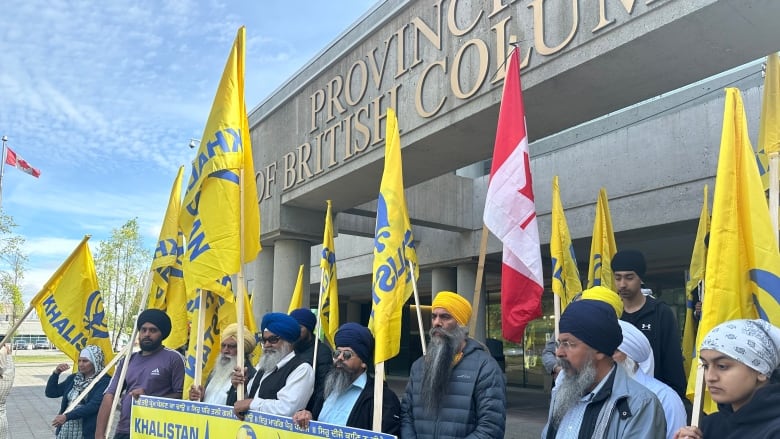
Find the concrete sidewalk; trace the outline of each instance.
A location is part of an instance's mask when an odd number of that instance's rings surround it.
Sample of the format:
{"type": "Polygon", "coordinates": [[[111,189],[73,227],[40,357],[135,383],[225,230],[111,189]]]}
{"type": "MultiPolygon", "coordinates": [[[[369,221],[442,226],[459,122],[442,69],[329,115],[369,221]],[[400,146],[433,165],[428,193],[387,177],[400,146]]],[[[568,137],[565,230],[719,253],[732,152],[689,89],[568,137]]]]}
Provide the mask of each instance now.
{"type": "MultiPolygon", "coordinates": [[[[60,408],[60,398],[46,398],[44,392],[46,383],[57,363],[17,364],[14,384],[7,403],[7,411],[10,439],[54,438],[54,429],[50,424],[60,408]]],[[[546,420],[550,395],[540,390],[517,388],[510,388],[507,393],[508,401],[506,439],[538,439],[546,420]]],[[[404,378],[390,377],[388,382],[397,395],[402,396],[406,381],[404,378]]]]}

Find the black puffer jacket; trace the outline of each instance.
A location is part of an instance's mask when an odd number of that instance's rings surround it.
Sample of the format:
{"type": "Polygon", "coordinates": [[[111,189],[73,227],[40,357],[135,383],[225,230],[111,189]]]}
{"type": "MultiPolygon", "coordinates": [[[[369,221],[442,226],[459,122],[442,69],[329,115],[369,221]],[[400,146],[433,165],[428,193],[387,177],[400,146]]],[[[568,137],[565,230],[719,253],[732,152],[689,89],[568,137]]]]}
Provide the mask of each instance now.
{"type": "Polygon", "coordinates": [[[780,384],[769,384],[756,391],[751,400],[736,412],[732,411],[731,405],[718,405],[719,411],[703,418],[701,424],[704,438],[733,439],[751,438],[766,439],[780,439],[780,384]]]}
{"type": "Polygon", "coordinates": [[[463,351],[463,356],[452,371],[447,393],[441,402],[439,411],[435,416],[426,413],[421,401],[421,392],[424,358],[420,358],[413,364],[409,380],[402,403],[402,412],[401,439],[434,438],[438,439],[453,438],[477,438],[492,439],[504,437],[506,418],[506,393],[505,378],[499,366],[483,345],[469,338],[463,351]]]}

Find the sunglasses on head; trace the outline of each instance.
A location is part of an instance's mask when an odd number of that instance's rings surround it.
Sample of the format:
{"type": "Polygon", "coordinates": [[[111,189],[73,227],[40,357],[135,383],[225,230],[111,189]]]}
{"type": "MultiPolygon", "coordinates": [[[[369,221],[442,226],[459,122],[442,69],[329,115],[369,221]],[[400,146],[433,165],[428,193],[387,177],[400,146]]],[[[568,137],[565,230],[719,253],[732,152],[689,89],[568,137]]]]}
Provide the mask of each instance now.
{"type": "Polygon", "coordinates": [[[356,355],[353,351],[336,349],[332,353],[333,359],[335,360],[342,356],[345,361],[349,361],[352,357],[356,355]]]}

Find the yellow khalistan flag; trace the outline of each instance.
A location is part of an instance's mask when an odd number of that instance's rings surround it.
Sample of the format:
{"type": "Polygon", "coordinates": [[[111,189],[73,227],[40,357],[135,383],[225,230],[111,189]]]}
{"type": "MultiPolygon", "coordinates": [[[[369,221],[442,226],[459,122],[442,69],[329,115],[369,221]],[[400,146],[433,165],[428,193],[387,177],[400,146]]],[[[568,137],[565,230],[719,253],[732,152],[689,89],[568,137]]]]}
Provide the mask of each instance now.
{"type": "Polygon", "coordinates": [[[710,221],[708,197],[708,185],[704,186],[703,202],[689,269],[686,285],[686,315],[683,333],[682,346],[684,358],[684,368],[686,375],[690,373],[692,361],[696,358],[696,351],[695,346],[697,325],[694,321],[693,313],[697,302],[702,300],[701,296],[702,292],[699,288],[703,286],[707,256],[707,247],[704,241],[710,227],[710,221]]]}
{"type": "Polygon", "coordinates": [[[297,279],[288,309],[288,314],[296,309],[303,308],[303,275],[304,265],[300,265],[297,279]]]}
{"type": "Polygon", "coordinates": [[[769,184],[768,155],[774,152],[780,152],[780,59],[776,52],[767,56],[765,77],[762,98],[762,106],[760,118],[759,137],[757,148],[756,158],[764,190],[768,190],[769,184]]]}
{"type": "Polygon", "coordinates": [[[596,210],[592,238],[588,274],[588,288],[596,286],[602,286],[614,290],[614,280],[611,265],[612,258],[617,251],[606,189],[601,187],[596,206],[596,210]]]}
{"type": "Polygon", "coordinates": [[[327,208],[320,264],[322,276],[320,286],[320,300],[321,304],[320,317],[321,327],[331,347],[335,349],[335,341],[334,337],[339,325],[339,308],[337,282],[336,258],[333,227],[331,209],[331,200],[327,200],[327,208]]]}
{"type": "MultiPolygon", "coordinates": [[[[754,160],[753,150],[750,144],[742,99],[738,89],[727,87],[721,141],[714,193],[709,245],[707,253],[705,285],[702,312],[697,335],[698,342],[715,326],[727,320],[763,318],[775,325],[780,325],[780,256],[760,178],[754,160]]],[[[717,409],[707,393],[703,410],[709,413],[717,409]]],[[[696,368],[692,367],[689,383],[694,382],[696,368]]],[[[688,393],[690,398],[693,389],[689,386],[688,393]]]]}
{"type": "Polygon", "coordinates": [[[87,243],[90,237],[86,235],[73,252],[45,284],[42,289],[31,301],[39,317],[42,328],[49,340],[72,360],[77,363],[81,351],[87,344],[99,346],[104,354],[106,363],[110,362],[114,356],[108,331],[102,297],[99,288],[93,259],[87,243]]]}
{"type": "Polygon", "coordinates": [[[233,300],[228,278],[232,274],[239,272],[240,265],[254,259],[260,250],[259,232],[260,222],[251,146],[244,95],[245,28],[241,27],[238,32],[220,82],[196,157],[193,162],[181,212],[180,223],[187,239],[187,248],[183,263],[186,288],[190,293],[199,288],[215,292],[229,301],[233,300]]]}
{"type": "Polygon", "coordinates": [[[417,278],[419,273],[413,235],[407,209],[404,192],[400,138],[396,114],[392,108],[388,108],[387,115],[384,168],[378,200],[375,231],[372,288],[372,309],[369,326],[375,337],[375,363],[383,362],[397,355],[400,350],[401,322],[402,308],[413,292],[413,283],[417,278]],[[414,268],[410,271],[409,262],[414,268]]]}
{"type": "Polygon", "coordinates": [[[188,341],[188,329],[187,300],[182,268],[182,259],[184,255],[183,240],[183,234],[179,226],[179,216],[181,205],[181,187],[184,167],[181,166],[172,187],[168,205],[159,236],[151,267],[152,273],[152,282],[147,305],[148,309],[159,309],[165,311],[171,319],[172,325],[171,335],[162,342],[165,346],[175,349],[185,345],[188,341]]]}
{"type": "Polygon", "coordinates": [[[552,217],[550,248],[552,263],[552,291],[560,297],[562,312],[576,294],[582,291],[582,287],[573,247],[560,196],[560,191],[558,181],[558,176],[554,176],[553,181],[552,217]]]}

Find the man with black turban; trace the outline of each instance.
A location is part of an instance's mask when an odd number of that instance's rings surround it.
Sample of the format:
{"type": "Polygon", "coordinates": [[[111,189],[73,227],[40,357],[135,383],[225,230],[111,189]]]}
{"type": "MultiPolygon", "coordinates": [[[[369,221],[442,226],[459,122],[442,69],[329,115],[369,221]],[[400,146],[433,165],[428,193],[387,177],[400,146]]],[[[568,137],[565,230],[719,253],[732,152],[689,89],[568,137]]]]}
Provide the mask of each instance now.
{"type": "MultiPolygon", "coordinates": [[[[323,394],[315,399],[312,411],[300,410],[293,415],[293,421],[302,428],[308,428],[309,421],[313,419],[331,424],[369,430],[373,429],[374,377],[368,372],[373,362],[374,340],[368,328],[355,323],[346,323],[339,328],[335,335],[336,350],[333,351],[333,367],[326,377],[323,394]]],[[[385,381],[383,385],[382,432],[398,436],[400,429],[400,401],[385,381]]]]}
{"type": "Polygon", "coordinates": [[[245,372],[235,368],[232,378],[233,386],[244,385],[249,389],[243,400],[235,401],[234,412],[241,420],[249,409],[275,415],[290,417],[297,411],[304,408],[313,392],[314,374],[312,367],[295,354],[293,346],[300,336],[300,329],[297,321],[287,314],[271,312],[264,315],[261,324],[263,354],[256,368],[257,372],[251,380],[245,378],[245,372]]]}
{"type": "Polygon", "coordinates": [[[118,382],[124,361],[117,367],[112,380],[105,392],[98,414],[95,438],[104,438],[111,407],[116,394],[125,391],[121,403],[121,414],[114,439],[130,438],[130,419],[132,400],[142,395],[181,399],[184,376],[184,357],[176,351],[163,346],[162,342],[171,333],[171,320],[165,312],[155,309],[146,309],[137,318],[138,341],[141,351],[131,354],[125,378],[124,386],[119,386],[118,382]]]}
{"type": "Polygon", "coordinates": [[[629,377],[623,367],[617,367],[612,357],[623,340],[622,332],[614,311],[608,304],[594,300],[580,300],[569,304],[560,319],[559,326],[560,332],[556,354],[562,370],[559,380],[553,390],[548,421],[542,433],[542,438],[568,437],[605,438],[637,438],[664,439],[666,428],[663,408],[653,393],[629,377]]]}

